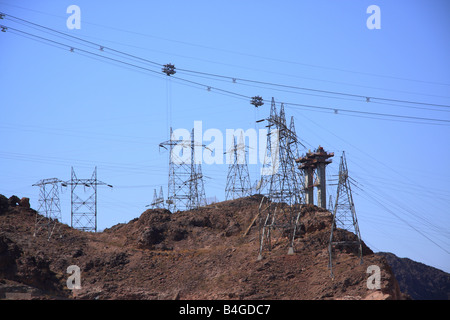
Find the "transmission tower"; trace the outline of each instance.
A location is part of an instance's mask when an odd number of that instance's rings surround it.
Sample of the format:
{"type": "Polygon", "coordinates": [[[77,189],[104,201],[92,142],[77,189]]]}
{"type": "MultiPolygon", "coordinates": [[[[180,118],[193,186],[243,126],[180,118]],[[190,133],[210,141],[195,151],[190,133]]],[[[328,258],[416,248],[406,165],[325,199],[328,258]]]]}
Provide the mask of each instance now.
{"type": "Polygon", "coordinates": [[[237,138],[233,137],[233,146],[230,150],[225,153],[230,153],[230,157],[233,157],[233,162],[229,165],[226,185],[225,192],[225,200],[236,199],[242,197],[249,196],[251,192],[251,186],[250,179],[246,157],[245,143],[244,142],[243,133],[241,132],[239,143],[237,146],[236,139],[237,138]]]}
{"type": "Polygon", "coordinates": [[[358,251],[361,263],[363,262],[362,253],[362,242],[352,195],[350,179],[348,172],[345,152],[343,152],[341,157],[338,178],[338,182],[336,200],[334,204],[333,217],[329,246],[329,265],[331,277],[334,277],[332,268],[333,246],[345,246],[356,247],[358,251]]]}
{"type": "Polygon", "coordinates": [[[41,180],[31,186],[36,186],[40,187],[39,203],[39,207],[36,216],[35,227],[33,236],[37,235],[41,229],[46,229],[47,233],[48,240],[49,240],[57,227],[58,222],[60,222],[61,218],[61,211],[59,195],[59,185],[62,181],[56,178],[50,178],[41,180]]]}
{"type": "Polygon", "coordinates": [[[63,186],[71,185],[71,226],[76,229],[83,231],[93,232],[97,232],[97,186],[101,185],[105,185],[111,188],[114,187],[101,181],[97,180],[97,168],[96,166],[90,179],[78,179],[72,166],[71,171],[71,180],[63,183],[63,186]],[[81,187],[83,189],[85,196],[80,196],[81,187]]]}
{"type": "Polygon", "coordinates": [[[152,210],[153,209],[160,209],[164,208],[164,200],[163,189],[161,185],[159,195],[157,193],[156,189],[154,189],[154,193],[153,200],[151,204],[146,206],[146,207],[150,206],[152,210]]]}
{"type": "MultiPolygon", "coordinates": [[[[191,172],[192,172],[190,181],[191,183],[191,197],[190,208],[193,209],[206,205],[206,195],[205,193],[203,176],[201,164],[197,164],[192,162],[191,166],[192,166],[191,172]]],[[[192,137],[192,148],[191,146],[192,154],[192,158],[194,158],[194,140],[192,137]]]]}
{"type": "Polygon", "coordinates": [[[281,104],[279,115],[276,111],[276,104],[272,97],[271,109],[269,118],[267,119],[269,131],[267,137],[267,144],[266,159],[270,161],[270,165],[265,161],[263,168],[267,176],[269,191],[266,204],[260,206],[260,247],[258,259],[262,259],[262,252],[266,249],[271,250],[272,233],[277,231],[280,237],[288,235],[290,241],[288,254],[293,254],[294,250],[293,245],[298,226],[300,215],[300,208],[301,198],[299,184],[301,180],[300,173],[296,170],[295,162],[298,140],[294,127],[293,119],[291,119],[291,125],[287,127],[284,109],[284,105],[281,104]]]}
{"type": "Polygon", "coordinates": [[[194,209],[206,203],[206,201],[201,164],[195,162],[195,152],[196,146],[204,147],[204,145],[196,145],[194,141],[194,130],[191,131],[191,140],[180,139],[176,138],[173,134],[172,128],[170,128],[170,141],[161,142],[159,146],[169,150],[169,168],[168,191],[168,196],[167,200],[168,208],[171,212],[194,209]]]}
{"type": "Polygon", "coordinates": [[[333,212],[334,209],[333,198],[331,194],[329,196],[329,200],[327,206],[328,206],[327,209],[329,212],[333,212]]]}
{"type": "Polygon", "coordinates": [[[292,171],[292,176],[291,180],[295,180],[294,185],[294,191],[299,192],[299,202],[303,202],[304,197],[304,193],[302,187],[301,187],[304,183],[304,179],[302,174],[297,171],[295,167],[295,159],[299,159],[298,158],[300,154],[299,145],[306,148],[300,141],[296,133],[294,121],[294,117],[292,115],[288,132],[289,136],[289,141],[288,143],[290,159],[289,160],[289,165],[292,167],[288,168],[292,171]]]}

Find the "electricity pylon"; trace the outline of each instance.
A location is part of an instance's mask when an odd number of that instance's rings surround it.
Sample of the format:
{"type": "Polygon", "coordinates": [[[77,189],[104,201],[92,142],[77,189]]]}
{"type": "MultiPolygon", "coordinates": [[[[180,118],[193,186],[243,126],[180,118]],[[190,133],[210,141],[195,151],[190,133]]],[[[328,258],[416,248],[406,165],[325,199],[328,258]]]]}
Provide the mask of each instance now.
{"type": "Polygon", "coordinates": [[[33,236],[37,235],[41,229],[45,228],[47,232],[47,236],[49,241],[57,226],[58,222],[60,222],[61,218],[61,211],[59,195],[59,185],[62,181],[56,178],[52,178],[48,179],[43,179],[32,185],[40,187],[39,206],[36,216],[35,227],[34,231],[33,236]]]}
{"type": "Polygon", "coordinates": [[[236,138],[233,136],[233,146],[227,153],[231,154],[229,158],[233,157],[232,163],[230,163],[228,171],[227,180],[225,190],[225,200],[236,199],[242,197],[249,196],[251,192],[251,186],[250,179],[246,157],[245,143],[244,142],[243,133],[241,132],[239,143],[237,146],[236,142],[236,138]]]}
{"type": "Polygon", "coordinates": [[[269,131],[267,137],[267,145],[266,158],[263,168],[268,183],[269,191],[266,204],[264,208],[260,205],[260,245],[258,259],[262,259],[262,253],[265,249],[270,250],[272,246],[271,242],[274,231],[279,231],[280,237],[287,234],[289,238],[289,243],[288,254],[293,254],[294,250],[293,246],[295,237],[299,224],[301,198],[299,184],[301,180],[299,172],[295,168],[295,159],[297,155],[297,149],[298,139],[294,129],[293,118],[289,127],[287,126],[283,104],[281,104],[280,113],[277,115],[275,102],[273,98],[272,99],[270,115],[267,119],[269,131]]]}
{"type": "Polygon", "coordinates": [[[169,150],[169,167],[168,190],[167,202],[169,211],[174,212],[181,210],[189,210],[197,208],[206,203],[206,201],[201,163],[196,163],[196,155],[195,153],[196,147],[206,147],[203,145],[196,145],[194,139],[194,130],[192,130],[190,139],[180,139],[173,134],[172,128],[170,128],[170,141],[161,142],[159,146],[169,150]]]}
{"type": "Polygon", "coordinates": [[[76,229],[83,231],[93,232],[97,232],[97,186],[101,185],[105,185],[112,188],[113,186],[101,181],[97,180],[97,168],[96,166],[90,179],[78,179],[72,166],[71,171],[71,180],[61,184],[64,186],[71,185],[71,226],[76,229]],[[82,187],[86,196],[81,196],[79,190],[82,187]]]}
{"type": "Polygon", "coordinates": [[[334,204],[333,217],[328,252],[329,250],[329,265],[331,277],[334,277],[332,266],[332,258],[333,246],[351,246],[357,248],[361,263],[363,262],[362,253],[362,242],[354,204],[352,196],[351,185],[349,177],[345,153],[343,152],[341,157],[339,170],[336,200],[334,204]]]}
{"type": "Polygon", "coordinates": [[[150,206],[152,210],[153,209],[160,209],[164,208],[164,200],[163,189],[161,185],[160,189],[159,196],[158,195],[156,189],[154,189],[154,194],[152,203],[149,205],[147,205],[147,207],[150,206]]]}

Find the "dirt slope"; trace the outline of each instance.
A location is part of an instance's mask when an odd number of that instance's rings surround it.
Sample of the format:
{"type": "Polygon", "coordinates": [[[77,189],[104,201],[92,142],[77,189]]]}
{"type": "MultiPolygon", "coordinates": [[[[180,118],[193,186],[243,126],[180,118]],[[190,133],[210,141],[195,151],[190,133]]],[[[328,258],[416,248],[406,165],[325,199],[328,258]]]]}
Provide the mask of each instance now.
{"type": "Polygon", "coordinates": [[[48,241],[43,231],[33,238],[36,212],[25,204],[10,206],[0,210],[0,298],[62,299],[66,298],[85,299],[404,299],[396,280],[384,257],[375,255],[364,245],[364,263],[360,265],[359,258],[351,252],[337,250],[334,268],[335,278],[331,279],[328,267],[328,243],[331,224],[331,213],[313,206],[303,206],[302,232],[295,242],[295,255],[287,255],[287,238],[281,237],[274,240],[272,251],[264,253],[264,258],[258,262],[259,236],[256,224],[243,236],[257,212],[261,196],[255,195],[250,197],[215,204],[195,210],[173,214],[163,209],[145,211],[139,217],[125,224],[116,225],[99,233],[85,233],[60,223],[60,230],[48,241]],[[81,271],[81,289],[72,291],[67,288],[66,281],[69,276],[65,271],[69,265],[78,265],[81,271]],[[381,270],[381,290],[367,289],[368,265],[378,265],[381,270]]]}

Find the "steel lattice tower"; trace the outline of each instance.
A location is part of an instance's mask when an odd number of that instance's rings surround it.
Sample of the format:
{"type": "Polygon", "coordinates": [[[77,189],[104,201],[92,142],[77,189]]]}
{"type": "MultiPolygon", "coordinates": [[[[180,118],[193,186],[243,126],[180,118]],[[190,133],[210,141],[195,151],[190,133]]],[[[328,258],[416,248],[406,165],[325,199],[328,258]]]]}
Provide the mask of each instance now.
{"type": "Polygon", "coordinates": [[[299,202],[297,203],[303,202],[304,197],[302,185],[304,184],[304,180],[303,175],[296,170],[295,160],[299,157],[300,152],[299,149],[299,144],[304,148],[306,148],[300,141],[296,133],[294,121],[294,117],[292,115],[288,132],[289,136],[288,148],[289,152],[289,158],[290,156],[289,163],[290,167],[289,170],[292,171],[292,176],[291,180],[295,180],[294,183],[294,191],[299,192],[299,199],[298,197],[299,202]]]}
{"type": "MultiPolygon", "coordinates": [[[[170,128],[170,140],[165,142],[160,143],[160,147],[166,148],[168,145],[169,155],[169,166],[168,195],[167,200],[168,208],[172,213],[181,210],[189,210],[197,208],[206,203],[206,201],[201,164],[195,162],[195,152],[196,146],[194,140],[194,130],[192,130],[190,140],[177,139],[173,134],[172,128],[170,128]],[[181,148],[182,154],[174,152],[175,147],[181,148]],[[185,156],[188,151],[190,156],[185,156]]],[[[199,146],[204,148],[204,145],[199,146]]]]}
{"type": "Polygon", "coordinates": [[[151,204],[146,206],[146,207],[150,206],[152,210],[153,209],[160,209],[164,208],[164,200],[163,189],[161,185],[159,195],[159,197],[155,188],[154,191],[153,200],[151,204]]]}
{"type": "Polygon", "coordinates": [[[295,161],[298,152],[297,148],[298,140],[294,127],[293,118],[289,127],[287,127],[284,109],[284,105],[281,104],[279,115],[276,111],[276,104],[272,97],[271,112],[267,120],[269,130],[267,138],[267,159],[270,159],[270,167],[268,168],[265,163],[263,167],[267,170],[272,170],[266,178],[268,182],[269,190],[266,203],[260,205],[260,247],[258,259],[262,259],[262,252],[266,249],[271,250],[272,232],[279,231],[279,237],[288,235],[290,241],[288,254],[293,254],[294,250],[293,245],[298,226],[300,215],[301,192],[299,186],[301,179],[299,172],[296,170],[295,161]]]}
{"type": "Polygon", "coordinates": [[[59,185],[62,181],[56,178],[51,178],[42,180],[32,185],[40,187],[39,206],[38,210],[36,214],[36,219],[34,232],[33,236],[37,235],[41,229],[47,229],[47,236],[49,241],[57,226],[57,224],[61,219],[61,211],[59,195],[59,185]]]}
{"type": "Polygon", "coordinates": [[[96,166],[90,179],[78,179],[72,166],[71,171],[71,180],[62,184],[64,186],[71,185],[71,226],[76,229],[83,231],[93,232],[97,232],[97,186],[101,185],[105,185],[112,188],[112,185],[107,184],[104,182],[97,180],[97,168],[96,166]],[[86,190],[91,191],[85,196],[80,196],[79,190],[82,187],[85,194],[86,190]]]}
{"type": "Polygon", "coordinates": [[[279,117],[276,112],[276,106],[274,98],[272,97],[270,114],[269,118],[260,120],[256,122],[268,121],[267,129],[268,127],[266,150],[263,163],[260,181],[258,183],[255,188],[258,192],[260,194],[264,195],[266,198],[269,197],[272,178],[274,172],[278,167],[279,163],[278,158],[279,160],[279,129],[277,125],[279,117]]]}
{"type": "MultiPolygon", "coordinates": [[[[192,167],[191,184],[191,195],[192,195],[190,204],[190,208],[193,209],[206,205],[206,196],[205,192],[203,176],[201,164],[192,163],[192,167]]],[[[194,147],[194,144],[191,145],[194,147]]],[[[194,150],[193,152],[194,155],[194,150]]]]}
{"type": "Polygon", "coordinates": [[[354,204],[352,196],[351,185],[349,178],[345,152],[343,152],[340,161],[339,174],[336,200],[334,204],[333,217],[329,246],[329,265],[331,277],[334,277],[332,267],[332,254],[333,246],[352,246],[357,248],[361,263],[363,262],[362,253],[362,242],[358,223],[354,204]]]}
{"type": "Polygon", "coordinates": [[[226,185],[225,190],[225,200],[236,199],[242,197],[249,196],[251,192],[251,185],[246,156],[245,144],[244,142],[243,133],[241,132],[239,143],[237,146],[236,142],[236,138],[233,136],[233,146],[227,153],[231,153],[230,157],[233,157],[233,162],[229,166],[226,185]]]}
{"type": "Polygon", "coordinates": [[[205,193],[203,175],[202,171],[201,162],[197,163],[196,158],[197,156],[195,152],[197,146],[202,148],[206,145],[196,145],[194,137],[194,129],[192,129],[191,136],[191,165],[190,188],[190,195],[191,195],[190,199],[189,208],[194,209],[206,205],[206,197],[205,193]]]}

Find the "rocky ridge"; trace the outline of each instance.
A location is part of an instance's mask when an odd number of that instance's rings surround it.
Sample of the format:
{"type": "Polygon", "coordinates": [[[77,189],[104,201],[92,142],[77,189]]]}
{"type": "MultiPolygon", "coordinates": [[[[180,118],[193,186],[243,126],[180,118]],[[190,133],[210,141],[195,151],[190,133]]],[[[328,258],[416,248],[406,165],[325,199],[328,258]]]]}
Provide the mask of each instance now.
{"type": "Polygon", "coordinates": [[[295,240],[295,255],[287,255],[288,238],[281,236],[273,240],[272,251],[264,253],[263,260],[257,260],[259,245],[258,226],[253,222],[261,199],[260,195],[222,202],[192,210],[173,214],[164,209],[146,210],[139,217],[97,233],[86,233],[59,223],[56,231],[49,241],[43,231],[33,238],[36,211],[30,208],[26,198],[12,200],[5,204],[5,197],[0,199],[0,299],[165,299],[251,299],[255,300],[276,299],[304,299],[308,300],[325,299],[351,300],[374,299],[378,300],[407,298],[400,290],[396,279],[385,258],[374,254],[365,244],[363,250],[363,264],[354,252],[343,248],[335,250],[334,263],[334,278],[330,277],[328,266],[328,245],[331,223],[331,214],[327,211],[311,205],[303,205],[302,210],[302,225],[300,234],[295,240]],[[71,265],[79,266],[81,273],[81,289],[68,290],[66,268],[71,265]],[[367,267],[375,264],[381,269],[381,289],[377,290],[367,288],[367,267]]]}

